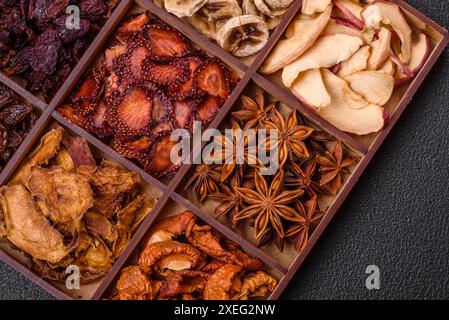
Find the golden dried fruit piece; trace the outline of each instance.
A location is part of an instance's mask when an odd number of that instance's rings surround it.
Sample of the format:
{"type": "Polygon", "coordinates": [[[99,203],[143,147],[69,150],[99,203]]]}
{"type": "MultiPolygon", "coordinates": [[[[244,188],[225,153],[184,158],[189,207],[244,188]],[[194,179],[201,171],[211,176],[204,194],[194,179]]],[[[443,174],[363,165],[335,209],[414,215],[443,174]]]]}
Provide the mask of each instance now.
{"type": "Polygon", "coordinates": [[[153,292],[152,283],[140,269],[139,267],[135,266],[131,266],[122,270],[120,277],[117,283],[117,287],[118,297],[121,300],[153,300],[153,292]]]}
{"type": "Polygon", "coordinates": [[[238,298],[241,300],[248,300],[249,298],[260,297],[265,297],[275,289],[277,285],[277,280],[273,277],[265,272],[261,271],[258,271],[244,276],[243,281],[242,279],[241,293],[238,298]]]}
{"type": "Polygon", "coordinates": [[[209,0],[165,0],[164,2],[166,10],[180,18],[185,17],[190,17],[203,7],[209,0]]]}
{"type": "Polygon", "coordinates": [[[226,264],[209,277],[205,287],[204,294],[204,300],[229,300],[237,295],[241,293],[241,285],[240,274],[242,271],[242,267],[236,265],[226,264]]]}

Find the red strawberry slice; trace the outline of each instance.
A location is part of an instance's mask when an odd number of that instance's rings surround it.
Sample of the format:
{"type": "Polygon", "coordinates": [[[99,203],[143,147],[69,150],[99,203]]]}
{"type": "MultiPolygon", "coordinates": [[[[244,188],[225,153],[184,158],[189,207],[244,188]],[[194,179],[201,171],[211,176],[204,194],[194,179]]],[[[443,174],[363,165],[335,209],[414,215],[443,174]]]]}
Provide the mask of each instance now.
{"type": "Polygon", "coordinates": [[[175,172],[180,165],[180,163],[173,163],[171,159],[171,154],[172,150],[179,142],[171,140],[171,135],[167,134],[159,139],[157,143],[153,147],[150,153],[148,164],[146,165],[145,170],[156,177],[160,178],[169,176],[175,172]]]}
{"type": "Polygon", "coordinates": [[[149,42],[149,46],[151,50],[152,55],[152,59],[159,61],[165,61],[170,60],[177,57],[182,57],[189,53],[189,45],[186,39],[180,33],[173,30],[169,30],[156,26],[151,26],[147,31],[146,35],[149,42]]]}
{"type": "Polygon", "coordinates": [[[203,101],[198,105],[196,112],[196,120],[200,121],[204,124],[209,124],[215,117],[221,108],[223,104],[223,102],[220,98],[208,95],[205,99],[204,97],[203,101]]]}
{"type": "Polygon", "coordinates": [[[173,113],[173,106],[170,100],[161,92],[158,93],[153,95],[153,109],[152,118],[154,123],[157,123],[162,122],[172,117],[173,113]]]}
{"type": "Polygon", "coordinates": [[[202,60],[197,57],[189,57],[183,58],[189,65],[189,75],[186,81],[177,85],[172,85],[167,88],[167,94],[171,97],[178,101],[198,95],[200,92],[197,87],[195,76],[196,72],[200,68],[202,64],[202,60]]]}
{"type": "Polygon", "coordinates": [[[106,117],[107,109],[105,104],[102,100],[98,105],[98,107],[96,111],[90,116],[90,126],[91,132],[103,139],[104,138],[112,135],[113,133],[112,129],[107,122],[106,117]]]}
{"type": "Polygon", "coordinates": [[[144,61],[150,57],[150,50],[147,48],[143,46],[139,46],[132,50],[129,59],[130,68],[132,76],[136,79],[141,79],[142,77],[142,65],[144,61]]]}
{"type": "Polygon", "coordinates": [[[189,75],[189,67],[186,61],[179,60],[175,60],[167,64],[161,64],[153,62],[150,60],[146,60],[143,64],[143,77],[147,80],[149,80],[162,85],[174,85],[186,81],[189,75]]]}
{"type": "Polygon", "coordinates": [[[196,76],[196,80],[199,88],[204,91],[211,95],[219,97],[223,100],[225,100],[229,97],[230,93],[230,86],[228,72],[220,61],[218,61],[215,59],[208,59],[203,65],[199,71],[196,76]]]}
{"type": "Polygon", "coordinates": [[[82,115],[77,113],[73,105],[68,104],[64,104],[56,110],[65,118],[71,122],[79,126],[84,128],[85,127],[87,123],[87,119],[82,115]]]}
{"type": "Polygon", "coordinates": [[[181,101],[175,102],[174,107],[174,115],[177,122],[180,128],[190,130],[192,127],[196,108],[198,104],[198,101],[193,99],[189,99],[181,101]]]}

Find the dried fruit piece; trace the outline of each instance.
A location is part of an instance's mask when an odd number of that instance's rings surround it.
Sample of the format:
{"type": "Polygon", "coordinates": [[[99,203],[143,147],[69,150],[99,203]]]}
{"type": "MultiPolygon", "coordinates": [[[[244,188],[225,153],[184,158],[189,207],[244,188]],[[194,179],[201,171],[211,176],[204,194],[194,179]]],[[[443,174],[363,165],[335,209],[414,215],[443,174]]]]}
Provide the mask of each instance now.
{"type": "Polygon", "coordinates": [[[233,265],[231,264],[227,264],[220,268],[215,273],[210,276],[206,284],[204,292],[204,300],[229,300],[241,292],[241,282],[239,276],[242,270],[240,266],[233,265]]]}
{"type": "Polygon", "coordinates": [[[195,112],[198,104],[198,100],[188,99],[183,101],[178,101],[174,103],[174,117],[178,124],[180,128],[190,130],[192,129],[195,112]]]}
{"type": "Polygon", "coordinates": [[[75,109],[73,105],[69,104],[66,104],[61,106],[57,109],[60,114],[68,120],[73,123],[81,127],[85,127],[86,123],[87,125],[87,120],[82,114],[78,114],[75,109]]]}
{"type": "Polygon", "coordinates": [[[190,49],[187,41],[180,33],[173,30],[168,30],[158,26],[152,26],[146,30],[146,36],[148,41],[151,52],[151,58],[158,61],[164,61],[182,57],[189,53],[190,49]]]}
{"type": "Polygon", "coordinates": [[[197,90],[197,83],[195,75],[202,64],[202,60],[199,58],[194,56],[190,57],[182,58],[189,64],[189,74],[187,79],[183,82],[168,86],[167,90],[167,94],[171,97],[178,101],[182,100],[199,95],[199,90],[197,90]]]}
{"type": "Polygon", "coordinates": [[[209,0],[165,0],[164,3],[165,9],[169,12],[181,18],[184,17],[190,17],[203,7],[209,0]]]}
{"type": "Polygon", "coordinates": [[[204,124],[209,124],[215,117],[221,108],[223,104],[223,102],[220,98],[212,96],[208,95],[210,96],[205,97],[201,103],[197,107],[195,112],[196,116],[196,120],[200,121],[204,124]]]}
{"type": "Polygon", "coordinates": [[[14,105],[7,107],[0,111],[0,122],[4,124],[5,126],[9,127],[13,127],[17,125],[21,122],[33,111],[33,107],[29,105],[21,104],[17,105],[14,105]]]}
{"type": "Polygon", "coordinates": [[[140,269],[139,267],[135,266],[131,266],[121,270],[120,277],[117,283],[117,288],[118,298],[121,300],[149,300],[153,299],[153,292],[152,283],[140,269]]]}
{"type": "Polygon", "coordinates": [[[381,106],[385,105],[390,99],[392,95],[394,88],[395,82],[392,76],[381,71],[362,71],[360,72],[354,73],[344,78],[349,84],[349,85],[353,91],[359,94],[369,102],[381,106]]]}
{"type": "Polygon", "coordinates": [[[146,25],[150,22],[151,15],[147,12],[142,13],[138,13],[130,16],[120,27],[117,32],[118,38],[121,39],[127,39],[131,38],[143,30],[146,25]]]}
{"type": "Polygon", "coordinates": [[[371,43],[372,51],[371,55],[368,61],[368,66],[369,70],[376,70],[381,67],[383,63],[387,60],[390,54],[391,50],[391,39],[392,35],[391,31],[386,28],[382,27],[378,33],[378,39],[371,43]]]}
{"type": "Polygon", "coordinates": [[[340,77],[344,77],[356,72],[365,70],[368,65],[368,59],[370,58],[371,50],[369,46],[363,46],[349,59],[341,63],[340,64],[340,70],[338,70],[337,75],[340,77]]]}
{"type": "Polygon", "coordinates": [[[149,132],[152,121],[153,100],[152,100],[150,95],[145,89],[138,87],[129,87],[121,98],[116,102],[116,106],[112,106],[112,110],[108,110],[107,116],[107,120],[118,136],[122,138],[122,140],[133,139],[138,136],[149,132]]]}
{"type": "Polygon", "coordinates": [[[218,42],[223,49],[238,57],[245,57],[250,56],[260,51],[264,47],[267,42],[269,37],[269,33],[267,25],[260,17],[252,15],[241,15],[233,18],[227,21],[225,25],[219,30],[217,36],[218,42]]]}
{"type": "Polygon", "coordinates": [[[331,0],[304,0],[302,6],[302,13],[306,14],[307,15],[312,15],[315,13],[320,13],[326,10],[330,3],[331,5],[331,0]]]}
{"type": "Polygon", "coordinates": [[[275,289],[277,285],[277,280],[273,277],[265,272],[261,271],[256,272],[252,273],[245,276],[242,281],[241,292],[238,298],[240,300],[248,300],[249,298],[260,297],[265,297],[275,289]]]}
{"type": "Polygon", "coordinates": [[[132,50],[129,55],[129,60],[130,72],[132,76],[135,79],[142,79],[143,77],[144,70],[143,69],[143,65],[144,61],[148,59],[151,55],[150,51],[147,47],[143,46],[137,46],[136,48],[132,49],[132,50]]]}
{"type": "MultiPolygon", "coordinates": [[[[145,170],[151,174],[157,177],[170,177],[179,167],[181,163],[173,163],[171,159],[171,154],[172,150],[179,142],[171,140],[171,135],[167,133],[167,135],[160,137],[155,144],[149,154],[148,160],[148,164],[145,166],[145,170]]],[[[181,161],[181,159],[178,160],[181,161]]]]}
{"type": "Polygon", "coordinates": [[[203,63],[203,65],[198,72],[196,76],[196,80],[199,88],[204,91],[211,95],[219,97],[223,100],[227,100],[230,94],[230,90],[228,72],[221,63],[215,59],[209,59],[203,63]]]}
{"type": "Polygon", "coordinates": [[[189,74],[189,65],[185,60],[179,59],[181,60],[174,60],[170,63],[166,64],[155,63],[150,60],[145,60],[142,66],[143,77],[147,80],[149,80],[162,85],[175,85],[187,81],[189,74]]]}
{"type": "Polygon", "coordinates": [[[302,102],[307,106],[319,109],[327,107],[331,104],[331,98],[324,84],[321,73],[320,69],[312,69],[300,73],[298,77],[294,83],[291,89],[294,95],[302,102]]]}
{"type": "Polygon", "coordinates": [[[0,110],[7,106],[18,103],[18,98],[11,89],[7,87],[7,86],[0,83],[0,110]]]}

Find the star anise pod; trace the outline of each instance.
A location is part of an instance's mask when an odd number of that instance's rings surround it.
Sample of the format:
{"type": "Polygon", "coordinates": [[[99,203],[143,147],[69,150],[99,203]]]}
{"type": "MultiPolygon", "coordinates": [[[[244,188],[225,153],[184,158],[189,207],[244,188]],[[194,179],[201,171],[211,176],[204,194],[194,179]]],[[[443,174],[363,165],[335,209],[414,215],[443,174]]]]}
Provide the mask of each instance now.
{"type": "Polygon", "coordinates": [[[294,156],[300,159],[304,159],[309,158],[310,155],[305,142],[313,132],[312,128],[300,125],[298,123],[296,110],[289,114],[286,120],[276,109],[271,119],[271,120],[265,122],[265,128],[268,130],[277,130],[278,136],[278,140],[274,147],[277,146],[279,154],[279,165],[281,169],[284,166],[288,159],[293,160],[294,156]]]}
{"type": "Polygon", "coordinates": [[[335,195],[339,190],[341,186],[344,175],[349,173],[349,167],[353,166],[358,160],[358,158],[347,156],[345,157],[341,141],[338,141],[336,145],[333,153],[326,151],[325,155],[317,155],[317,161],[320,166],[319,171],[321,173],[320,186],[322,187],[326,186],[330,194],[335,195]]]}
{"type": "Polygon", "coordinates": [[[287,230],[286,235],[293,243],[296,250],[299,252],[303,250],[307,244],[312,233],[323,217],[324,213],[318,210],[317,201],[318,197],[314,196],[309,200],[304,203],[297,201],[295,205],[296,210],[299,214],[301,218],[299,221],[294,224],[287,230]]]}
{"type": "Polygon", "coordinates": [[[316,195],[325,193],[325,191],[320,187],[319,183],[313,180],[315,175],[317,171],[317,163],[316,158],[311,158],[305,162],[303,166],[293,161],[289,162],[287,166],[289,170],[294,176],[288,176],[286,177],[284,185],[289,188],[304,189],[306,193],[310,198],[316,195]]]}
{"type": "Polygon", "coordinates": [[[232,131],[234,135],[231,137],[227,134],[222,135],[213,142],[218,146],[214,149],[214,153],[211,157],[211,160],[215,163],[223,163],[221,175],[221,182],[225,181],[234,174],[236,170],[243,176],[244,164],[261,169],[263,165],[258,158],[257,147],[256,141],[257,137],[256,133],[245,135],[240,126],[236,121],[232,121],[232,131]],[[240,154],[242,155],[242,159],[240,159],[240,154]]]}
{"type": "Polygon", "coordinates": [[[242,187],[242,181],[240,176],[237,172],[230,180],[229,186],[223,183],[220,183],[220,187],[222,191],[218,191],[210,195],[208,198],[221,204],[215,208],[215,213],[216,217],[218,218],[225,215],[235,224],[234,217],[243,207],[243,200],[240,195],[236,192],[236,188],[242,187]]]}
{"type": "Polygon", "coordinates": [[[203,163],[196,166],[195,171],[191,177],[187,181],[185,187],[185,191],[192,187],[198,201],[203,202],[207,196],[213,193],[218,191],[218,184],[220,180],[220,176],[219,167],[215,166],[211,166],[203,163]]]}
{"type": "Polygon", "coordinates": [[[269,118],[269,114],[274,108],[276,104],[273,103],[266,105],[263,91],[260,89],[258,89],[255,95],[254,99],[244,95],[241,98],[241,105],[240,110],[233,112],[232,116],[238,120],[242,121],[244,124],[244,130],[259,127],[261,123],[269,118]]]}
{"type": "Polygon", "coordinates": [[[283,252],[285,247],[285,243],[286,239],[284,238],[279,237],[279,236],[272,228],[266,230],[262,236],[261,236],[257,245],[258,248],[262,248],[270,243],[274,242],[274,243],[280,252],[283,252]]]}
{"type": "Polygon", "coordinates": [[[255,177],[255,190],[240,188],[236,188],[236,191],[249,206],[233,217],[236,222],[244,219],[255,218],[255,237],[259,239],[263,235],[267,228],[273,228],[282,239],[285,235],[284,228],[284,221],[298,222],[300,218],[294,209],[287,205],[293,202],[304,194],[304,190],[283,190],[283,186],[285,174],[283,170],[279,171],[273,179],[269,187],[265,178],[260,174],[259,170],[256,170],[255,177]]]}
{"type": "Polygon", "coordinates": [[[327,150],[325,143],[335,141],[335,138],[329,134],[327,132],[323,131],[314,130],[314,131],[307,141],[307,145],[309,146],[309,150],[310,150],[318,154],[324,154],[327,150]]]}

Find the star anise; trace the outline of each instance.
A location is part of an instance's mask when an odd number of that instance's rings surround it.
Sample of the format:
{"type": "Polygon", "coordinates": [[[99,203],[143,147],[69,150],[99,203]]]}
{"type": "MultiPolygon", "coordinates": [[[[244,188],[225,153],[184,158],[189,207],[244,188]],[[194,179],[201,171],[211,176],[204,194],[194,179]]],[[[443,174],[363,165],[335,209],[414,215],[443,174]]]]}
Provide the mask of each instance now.
{"type": "Polygon", "coordinates": [[[218,191],[210,195],[208,198],[221,204],[215,208],[215,214],[217,218],[226,215],[234,224],[235,222],[233,219],[236,214],[242,210],[243,206],[243,200],[240,195],[236,192],[236,188],[242,187],[242,180],[239,174],[237,172],[230,180],[229,186],[223,183],[220,183],[220,187],[222,191],[218,191]]]}
{"type": "MultiPolygon", "coordinates": [[[[324,131],[315,129],[308,139],[307,138],[306,145],[308,146],[309,150],[318,154],[324,154],[327,150],[325,143],[335,141],[334,137],[328,133],[324,131]]],[[[302,115],[298,113],[298,124],[306,126],[312,126],[312,123],[302,115]]]]}
{"type": "Polygon", "coordinates": [[[321,174],[320,185],[322,187],[327,186],[329,193],[333,195],[337,194],[341,186],[344,175],[349,173],[349,168],[357,162],[358,158],[347,156],[346,158],[344,155],[343,148],[340,140],[336,145],[333,153],[326,151],[325,155],[317,155],[317,161],[320,166],[319,171],[322,175],[321,174]]]}
{"type": "Polygon", "coordinates": [[[285,174],[283,170],[279,171],[273,179],[269,187],[265,178],[260,174],[259,170],[256,170],[255,177],[255,190],[240,188],[236,188],[236,191],[249,206],[233,217],[236,222],[244,219],[255,218],[255,237],[259,239],[268,228],[273,228],[282,239],[285,235],[284,226],[284,220],[294,222],[299,221],[301,219],[294,209],[287,205],[293,202],[304,194],[304,190],[283,190],[283,185],[285,174]]]}
{"type": "Polygon", "coordinates": [[[281,169],[284,166],[288,159],[293,160],[294,156],[300,159],[304,159],[309,158],[310,154],[304,141],[313,133],[313,129],[309,127],[303,126],[298,123],[296,110],[289,114],[286,120],[276,109],[271,119],[271,120],[265,122],[265,128],[268,130],[277,130],[278,136],[278,140],[274,147],[277,146],[279,154],[279,165],[281,169]]]}
{"type": "Polygon", "coordinates": [[[273,229],[269,228],[264,233],[260,238],[258,243],[256,247],[261,248],[273,242],[281,253],[284,251],[286,239],[284,238],[279,237],[279,236],[273,229]]]}
{"type": "Polygon", "coordinates": [[[317,205],[317,196],[314,196],[309,200],[304,203],[297,201],[295,205],[296,210],[299,214],[301,218],[299,221],[294,224],[287,230],[286,235],[293,243],[296,250],[299,252],[303,250],[307,244],[312,233],[323,217],[324,213],[318,210],[317,205]]]}
{"type": "Polygon", "coordinates": [[[244,130],[252,128],[258,128],[263,121],[268,120],[269,114],[274,108],[277,104],[273,103],[266,105],[263,91],[260,89],[258,89],[255,95],[254,99],[244,95],[241,98],[241,105],[240,110],[233,112],[232,116],[238,120],[242,121],[244,124],[244,130]]]}
{"type": "Polygon", "coordinates": [[[291,188],[304,189],[307,195],[311,197],[316,195],[325,193],[323,189],[320,187],[319,183],[313,180],[315,175],[317,171],[317,163],[316,158],[311,158],[304,163],[303,167],[299,164],[295,162],[289,162],[287,166],[289,170],[294,176],[287,176],[284,184],[286,187],[291,188]]]}
{"type": "Polygon", "coordinates": [[[197,165],[193,174],[187,181],[185,187],[185,191],[192,187],[198,201],[203,202],[207,196],[213,193],[218,191],[217,183],[219,183],[221,175],[219,169],[220,167],[208,165],[203,163],[204,164],[197,165]]]}
{"type": "Polygon", "coordinates": [[[240,126],[236,121],[232,121],[232,130],[233,134],[232,138],[229,134],[220,135],[214,142],[217,146],[214,150],[214,152],[210,159],[215,163],[223,163],[221,175],[221,181],[223,182],[233,175],[236,170],[242,175],[245,163],[246,164],[253,167],[262,168],[263,164],[259,160],[257,156],[257,146],[256,142],[257,136],[255,131],[251,134],[245,135],[240,126]]]}

